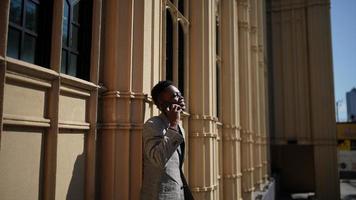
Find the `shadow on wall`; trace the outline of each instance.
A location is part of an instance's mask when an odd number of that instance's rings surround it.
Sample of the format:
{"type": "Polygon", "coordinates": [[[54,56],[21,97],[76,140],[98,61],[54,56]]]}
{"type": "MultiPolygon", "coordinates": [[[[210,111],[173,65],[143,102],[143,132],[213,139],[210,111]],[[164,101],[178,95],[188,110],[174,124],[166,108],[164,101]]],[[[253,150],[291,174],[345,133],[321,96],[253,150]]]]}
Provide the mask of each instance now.
{"type": "Polygon", "coordinates": [[[83,152],[82,154],[78,155],[74,164],[74,166],[72,176],[68,189],[66,200],[79,200],[84,199],[84,184],[85,160],[85,156],[83,152]]]}

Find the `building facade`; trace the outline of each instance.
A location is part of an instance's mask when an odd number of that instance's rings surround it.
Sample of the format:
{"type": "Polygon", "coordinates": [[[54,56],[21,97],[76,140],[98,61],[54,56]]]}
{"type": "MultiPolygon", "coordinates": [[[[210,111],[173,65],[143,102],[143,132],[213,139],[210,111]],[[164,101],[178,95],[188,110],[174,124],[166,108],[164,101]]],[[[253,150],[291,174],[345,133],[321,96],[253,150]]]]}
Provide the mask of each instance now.
{"type": "Polygon", "coordinates": [[[347,110],[347,117],[348,121],[356,121],[356,88],[353,88],[353,89],[346,93],[347,110]]]}
{"type": "Polygon", "coordinates": [[[271,159],[272,167],[279,178],[281,190],[285,192],[315,192],[318,199],[339,199],[339,179],[337,167],[336,132],[334,105],[332,59],[330,13],[330,2],[317,0],[306,1],[298,0],[285,1],[281,0],[270,1],[268,12],[268,31],[270,78],[270,113],[271,159]]]}
{"type": "MultiPolygon", "coordinates": [[[[186,130],[186,156],[184,169],[195,199],[252,199],[270,183],[272,160],[276,159],[277,167],[289,170],[294,168],[284,160],[295,152],[293,148],[288,151],[281,151],[295,141],[306,155],[315,154],[306,160],[310,163],[303,172],[308,175],[305,180],[321,199],[335,199],[338,194],[337,180],[336,143],[331,141],[335,135],[335,123],[331,123],[333,115],[333,87],[330,55],[331,47],[327,46],[323,54],[316,50],[331,43],[330,32],[329,2],[325,0],[312,1],[296,0],[283,1],[243,0],[162,0],[158,1],[112,0],[54,0],[50,1],[30,0],[5,0],[0,2],[0,163],[0,199],[139,199],[142,176],[142,147],[141,134],[144,121],[158,112],[150,96],[150,90],[159,80],[168,79],[173,81],[185,96],[187,109],[181,122],[186,130]],[[288,94],[284,86],[291,83],[295,84],[288,94]],[[324,105],[317,104],[326,94],[328,98],[324,105]],[[307,55],[303,54],[306,47],[311,45],[307,55]],[[286,26],[280,25],[282,19],[286,19],[286,26]],[[304,58],[297,62],[295,56],[304,58]],[[275,157],[285,152],[284,157],[275,157]],[[293,33],[303,30],[301,35],[293,33]],[[293,45],[299,45],[294,52],[293,45]],[[273,144],[270,153],[270,140],[273,144]],[[326,32],[326,36],[318,37],[326,32]]],[[[281,173],[285,179],[300,183],[287,173],[281,173]]]]}

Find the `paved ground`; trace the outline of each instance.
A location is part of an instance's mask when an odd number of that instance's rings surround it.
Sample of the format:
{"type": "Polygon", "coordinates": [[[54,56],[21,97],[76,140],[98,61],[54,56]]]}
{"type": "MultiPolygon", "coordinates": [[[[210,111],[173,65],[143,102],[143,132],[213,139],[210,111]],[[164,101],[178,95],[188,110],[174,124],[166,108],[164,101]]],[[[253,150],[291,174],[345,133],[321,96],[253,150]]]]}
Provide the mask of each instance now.
{"type": "Polygon", "coordinates": [[[340,186],[341,200],[356,200],[356,180],[340,180],[340,186]]]}
{"type": "MultiPolygon", "coordinates": [[[[340,191],[341,195],[340,200],[356,200],[356,179],[352,179],[354,180],[340,180],[340,191]]],[[[310,196],[314,196],[313,195],[306,193],[302,193],[304,194],[296,194],[294,195],[286,194],[276,199],[281,200],[312,200],[316,198],[310,197],[308,198],[309,194],[310,196]]]]}

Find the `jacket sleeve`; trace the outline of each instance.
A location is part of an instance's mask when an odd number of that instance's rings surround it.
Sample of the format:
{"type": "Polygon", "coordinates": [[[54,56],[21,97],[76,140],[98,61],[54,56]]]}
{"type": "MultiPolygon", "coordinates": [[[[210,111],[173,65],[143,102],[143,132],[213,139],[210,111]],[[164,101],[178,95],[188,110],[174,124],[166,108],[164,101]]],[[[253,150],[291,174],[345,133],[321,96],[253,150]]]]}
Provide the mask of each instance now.
{"type": "Polygon", "coordinates": [[[150,161],[152,163],[156,166],[163,169],[168,161],[172,155],[177,149],[178,147],[184,140],[183,136],[179,134],[179,132],[171,129],[167,129],[166,133],[164,135],[163,129],[161,130],[152,123],[149,122],[144,125],[143,132],[143,137],[144,151],[146,156],[150,161]]]}

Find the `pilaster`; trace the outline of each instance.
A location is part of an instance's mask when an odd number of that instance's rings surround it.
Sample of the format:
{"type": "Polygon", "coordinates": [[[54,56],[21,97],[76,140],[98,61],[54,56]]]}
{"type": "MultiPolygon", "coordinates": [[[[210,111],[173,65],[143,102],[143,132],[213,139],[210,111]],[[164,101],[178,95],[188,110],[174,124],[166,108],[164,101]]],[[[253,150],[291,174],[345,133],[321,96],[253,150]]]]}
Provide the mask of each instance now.
{"type": "Polygon", "coordinates": [[[190,14],[190,31],[189,42],[190,46],[189,50],[191,59],[190,60],[189,66],[194,66],[189,69],[190,112],[189,135],[190,158],[189,156],[189,180],[194,196],[198,199],[218,199],[218,195],[217,191],[218,185],[218,169],[216,163],[218,154],[217,135],[217,120],[214,114],[214,81],[215,57],[214,40],[215,17],[214,0],[194,0],[196,1],[189,1],[190,14]]]}
{"type": "Polygon", "coordinates": [[[259,28],[258,31],[258,67],[259,75],[258,73],[259,85],[259,89],[260,99],[259,103],[260,117],[260,131],[261,153],[261,157],[262,167],[261,174],[263,182],[267,182],[269,177],[268,170],[270,164],[268,161],[269,147],[268,143],[269,139],[267,135],[268,129],[267,123],[268,121],[268,111],[267,107],[268,103],[268,91],[267,89],[268,77],[266,61],[267,63],[266,43],[266,30],[265,25],[266,15],[265,2],[261,1],[257,1],[257,24],[259,28]]]}
{"type": "Polygon", "coordinates": [[[1,146],[1,138],[3,123],[2,124],[3,118],[3,105],[4,91],[5,79],[6,65],[5,61],[7,41],[8,23],[9,10],[10,5],[10,1],[1,1],[0,4],[0,10],[4,12],[0,12],[0,85],[0,135],[0,148],[1,146]]]}
{"type": "Polygon", "coordinates": [[[141,135],[144,116],[144,106],[145,96],[143,93],[143,72],[144,26],[144,6],[145,2],[130,0],[108,0],[103,3],[103,24],[102,47],[102,73],[101,81],[106,89],[102,96],[102,122],[99,137],[99,152],[100,156],[99,169],[99,199],[139,199],[140,189],[142,177],[142,148],[141,135]]]}
{"type": "Polygon", "coordinates": [[[241,0],[237,1],[238,15],[238,32],[239,42],[238,49],[240,49],[239,54],[239,75],[240,106],[241,134],[242,142],[241,146],[242,162],[242,185],[243,199],[251,199],[251,193],[254,189],[253,184],[253,143],[252,134],[251,97],[251,49],[250,32],[249,34],[250,26],[249,12],[250,6],[250,2],[247,0],[241,0]]]}
{"type": "Polygon", "coordinates": [[[251,25],[250,31],[251,49],[251,90],[252,96],[251,94],[252,114],[251,112],[252,118],[252,129],[254,146],[253,149],[253,157],[254,155],[253,163],[254,169],[253,178],[255,188],[260,188],[262,181],[262,169],[261,150],[262,152],[261,145],[261,133],[260,106],[261,98],[260,89],[259,68],[259,56],[258,36],[260,27],[258,25],[258,0],[250,0],[250,10],[249,17],[251,25]]]}
{"type": "Polygon", "coordinates": [[[223,148],[223,195],[224,193],[223,199],[242,199],[241,184],[242,184],[241,163],[241,138],[240,134],[241,130],[240,124],[239,89],[239,68],[238,52],[238,39],[237,3],[233,0],[229,0],[225,1],[221,1],[221,37],[221,58],[222,60],[221,71],[223,79],[221,83],[222,85],[222,115],[221,120],[222,124],[223,148]]]}

